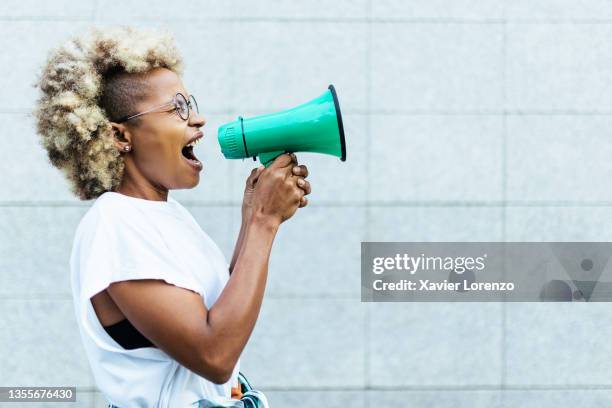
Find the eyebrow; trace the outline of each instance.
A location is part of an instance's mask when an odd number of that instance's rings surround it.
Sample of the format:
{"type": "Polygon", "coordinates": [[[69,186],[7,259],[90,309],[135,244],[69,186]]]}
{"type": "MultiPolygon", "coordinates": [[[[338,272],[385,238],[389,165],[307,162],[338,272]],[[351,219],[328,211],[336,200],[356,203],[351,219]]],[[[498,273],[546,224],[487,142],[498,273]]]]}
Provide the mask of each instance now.
{"type": "Polygon", "coordinates": [[[188,98],[192,95],[190,94],[186,94],[180,91],[174,91],[171,95],[167,97],[168,103],[171,103],[175,96],[179,93],[185,95],[186,99],[190,99],[188,98]]]}
{"type": "Polygon", "coordinates": [[[181,94],[185,95],[187,102],[189,102],[189,98],[191,97],[191,94],[187,95],[180,91],[175,91],[169,99],[170,100],[159,107],[161,107],[172,103],[176,95],[180,93],[181,94]]]}

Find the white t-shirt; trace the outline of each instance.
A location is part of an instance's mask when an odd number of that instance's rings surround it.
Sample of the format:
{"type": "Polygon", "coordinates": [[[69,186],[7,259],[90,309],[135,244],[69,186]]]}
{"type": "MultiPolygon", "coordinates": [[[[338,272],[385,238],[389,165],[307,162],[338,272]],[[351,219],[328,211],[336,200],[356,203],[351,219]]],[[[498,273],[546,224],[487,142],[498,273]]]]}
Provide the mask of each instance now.
{"type": "Polygon", "coordinates": [[[203,398],[230,398],[232,385],[236,385],[240,362],[239,360],[228,383],[218,385],[196,374],[156,347],[146,347],[129,350],[124,349],[105,331],[95,313],[90,298],[106,288],[111,282],[136,279],[162,279],[171,284],[197,292],[201,295],[206,306],[211,309],[229,278],[229,266],[221,250],[201,228],[189,212],[177,201],[168,195],[168,201],[156,201],[137,198],[114,192],[107,192],[99,196],[81,220],[75,234],[70,262],[72,291],[76,318],[84,346],[97,386],[108,402],[122,408],[151,407],[186,407],[203,398]]]}

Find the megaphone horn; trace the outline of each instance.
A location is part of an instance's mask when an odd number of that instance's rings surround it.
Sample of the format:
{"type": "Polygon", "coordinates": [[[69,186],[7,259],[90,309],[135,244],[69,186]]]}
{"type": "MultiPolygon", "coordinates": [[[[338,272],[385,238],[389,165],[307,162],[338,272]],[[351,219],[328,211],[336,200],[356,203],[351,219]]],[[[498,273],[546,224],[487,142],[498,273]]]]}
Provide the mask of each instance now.
{"type": "Polygon", "coordinates": [[[338,99],[334,86],[330,84],[327,90],[320,96],[308,102],[293,108],[275,113],[246,118],[239,117],[234,121],[224,124],[218,128],[218,139],[223,155],[228,159],[243,159],[248,157],[259,158],[260,162],[267,168],[277,156],[287,152],[313,152],[337,156],[342,161],[346,161],[346,145],[342,118],[338,99]]]}

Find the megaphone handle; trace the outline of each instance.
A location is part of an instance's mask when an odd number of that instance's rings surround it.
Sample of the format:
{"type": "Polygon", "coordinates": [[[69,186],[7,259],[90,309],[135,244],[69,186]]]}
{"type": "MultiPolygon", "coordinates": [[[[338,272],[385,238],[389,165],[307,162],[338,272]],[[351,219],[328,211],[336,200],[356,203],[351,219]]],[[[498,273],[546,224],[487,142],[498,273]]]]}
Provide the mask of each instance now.
{"type": "Polygon", "coordinates": [[[259,159],[260,163],[264,165],[266,168],[270,166],[274,160],[275,159],[279,156],[285,153],[285,151],[275,151],[273,152],[264,152],[259,154],[259,159]]]}

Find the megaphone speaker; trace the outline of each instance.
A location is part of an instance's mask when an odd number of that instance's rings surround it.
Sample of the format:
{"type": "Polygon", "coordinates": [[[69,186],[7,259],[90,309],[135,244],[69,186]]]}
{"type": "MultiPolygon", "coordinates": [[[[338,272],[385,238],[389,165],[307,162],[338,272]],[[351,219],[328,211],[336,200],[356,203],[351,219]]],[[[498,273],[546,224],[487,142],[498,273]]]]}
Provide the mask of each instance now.
{"type": "Polygon", "coordinates": [[[330,85],[322,95],[306,103],[284,111],[247,118],[238,117],[237,120],[227,123],[218,128],[218,139],[223,155],[228,159],[258,158],[265,167],[269,166],[275,158],[284,153],[311,152],[326,154],[339,157],[341,161],[346,161],[346,145],[342,118],[338,99],[334,86],[330,85]]]}

